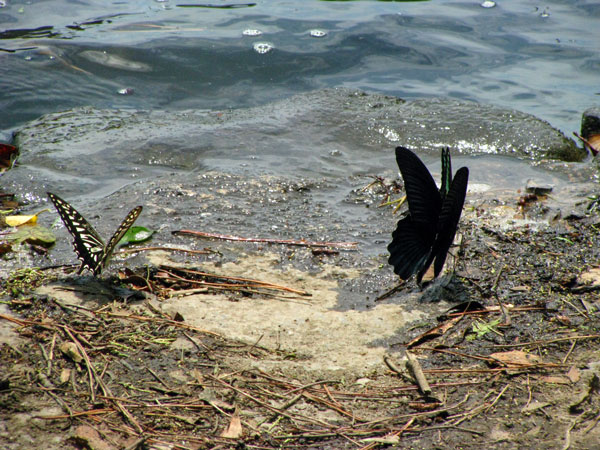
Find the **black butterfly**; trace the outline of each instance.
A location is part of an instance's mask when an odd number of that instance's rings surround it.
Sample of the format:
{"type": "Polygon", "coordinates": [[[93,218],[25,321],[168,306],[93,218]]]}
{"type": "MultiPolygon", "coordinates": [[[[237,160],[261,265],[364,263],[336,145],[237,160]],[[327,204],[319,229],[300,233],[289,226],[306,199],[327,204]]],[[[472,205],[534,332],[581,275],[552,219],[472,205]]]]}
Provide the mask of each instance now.
{"type": "Polygon", "coordinates": [[[142,210],[142,206],[138,206],[132,209],[113,235],[106,246],[102,239],[90,223],[68,203],[53,193],[48,192],[47,195],[53,203],[67,229],[73,237],[73,247],[78,257],[82,262],[77,274],[81,274],[84,269],[90,270],[94,276],[99,275],[107,264],[118,243],[133,224],[140,214],[142,210]]]}
{"type": "Polygon", "coordinates": [[[397,163],[404,181],[409,213],[398,222],[396,230],[392,234],[392,242],[387,246],[390,253],[388,262],[394,266],[394,272],[403,279],[407,279],[413,274],[417,273],[417,283],[420,284],[423,276],[435,259],[434,273],[437,278],[442,269],[449,249],[453,241],[464,204],[469,174],[468,167],[459,168],[452,180],[451,158],[449,148],[442,149],[442,175],[441,186],[439,190],[425,165],[413,152],[403,146],[395,149],[397,163]]]}

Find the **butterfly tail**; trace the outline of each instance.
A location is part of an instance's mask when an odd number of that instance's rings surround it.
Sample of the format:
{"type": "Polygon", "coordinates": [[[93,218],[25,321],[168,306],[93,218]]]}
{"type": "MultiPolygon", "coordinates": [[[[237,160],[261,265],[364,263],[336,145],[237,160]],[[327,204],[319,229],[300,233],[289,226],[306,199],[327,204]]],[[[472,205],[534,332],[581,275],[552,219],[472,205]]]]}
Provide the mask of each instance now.
{"type": "Polygon", "coordinates": [[[461,216],[465,200],[468,182],[469,172],[467,168],[463,167],[457,171],[447,196],[442,206],[439,221],[439,230],[438,237],[432,250],[432,254],[435,258],[434,269],[434,273],[436,277],[441,273],[449,249],[453,242],[461,216]]]}
{"type": "Polygon", "coordinates": [[[440,194],[442,199],[447,195],[451,185],[452,181],[452,175],[451,158],[449,146],[442,149],[441,156],[441,181],[440,194]]]}

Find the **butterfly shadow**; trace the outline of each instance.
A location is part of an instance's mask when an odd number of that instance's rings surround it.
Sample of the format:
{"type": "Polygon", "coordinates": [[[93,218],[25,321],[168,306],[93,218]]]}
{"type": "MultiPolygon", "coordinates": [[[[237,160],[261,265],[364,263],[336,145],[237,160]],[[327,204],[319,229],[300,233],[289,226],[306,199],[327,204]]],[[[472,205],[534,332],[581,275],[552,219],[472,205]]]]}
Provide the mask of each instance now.
{"type": "Polygon", "coordinates": [[[44,289],[50,297],[62,307],[89,308],[98,308],[115,302],[133,305],[146,301],[148,297],[146,293],[124,287],[116,277],[101,278],[90,275],[81,276],[77,275],[72,277],[68,277],[49,284],[44,289]]]}

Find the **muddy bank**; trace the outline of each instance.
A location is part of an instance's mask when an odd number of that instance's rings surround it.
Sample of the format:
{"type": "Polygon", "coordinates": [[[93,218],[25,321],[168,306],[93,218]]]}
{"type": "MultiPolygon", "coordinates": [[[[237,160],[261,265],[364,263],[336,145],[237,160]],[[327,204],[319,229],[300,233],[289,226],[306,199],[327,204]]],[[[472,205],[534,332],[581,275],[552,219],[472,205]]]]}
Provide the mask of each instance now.
{"type": "MultiPolygon", "coordinates": [[[[154,243],[217,251],[207,255],[183,255],[178,252],[148,251],[116,261],[107,276],[124,265],[145,272],[144,265],[183,265],[221,274],[256,278],[312,293],[311,297],[246,295],[235,292],[208,292],[171,298],[138,298],[115,286],[114,278],[99,280],[69,275],[67,268],[48,273],[37,290],[15,290],[14,276],[2,283],[13,293],[3,297],[8,306],[0,323],[18,338],[1,346],[4,371],[0,393],[6,428],[0,431],[1,442],[12,444],[15,431],[28,448],[75,448],[82,443],[120,449],[132,445],[143,436],[152,449],[168,443],[197,448],[245,444],[273,448],[293,443],[301,448],[359,448],[397,432],[401,444],[423,449],[435,446],[510,448],[564,448],[567,438],[571,448],[589,448],[598,438],[598,401],[594,394],[600,334],[597,293],[598,278],[592,267],[598,259],[599,216],[585,214],[586,201],[570,201],[568,210],[548,198],[519,207],[519,194],[503,197],[470,192],[460,228],[462,244],[454,278],[445,277],[421,292],[412,281],[381,302],[375,297],[397,284],[383,250],[394,221],[389,210],[374,208],[386,195],[382,186],[349,190],[346,201],[355,208],[356,223],[347,230],[337,227],[335,213],[330,222],[320,199],[332,187],[291,183],[270,177],[250,182],[242,177],[212,173],[167,190],[161,179],[136,192],[140,198],[153,199],[144,220],[147,226],[168,217],[154,243]],[[256,215],[264,225],[259,234],[341,239],[349,233],[365,240],[381,226],[379,252],[368,255],[359,244],[358,250],[320,256],[307,248],[219,241],[196,241],[169,233],[182,226],[205,229],[217,223],[221,230],[242,235],[255,229],[256,215]],[[410,342],[433,389],[433,400],[419,393],[408,372],[394,374],[382,360],[386,353],[402,369],[403,354],[410,342]],[[444,313],[460,301],[470,301],[484,308],[464,316],[450,317],[444,313]],[[88,354],[89,363],[58,349],[76,340],[88,354]],[[90,398],[88,367],[95,367],[98,389],[96,401],[90,398]],[[307,219],[278,232],[296,207],[307,219]],[[414,345],[415,339],[438,327],[438,331],[414,345]],[[497,308],[500,301],[506,309],[506,315],[497,308]],[[188,211],[183,219],[174,211],[188,211]]],[[[119,193],[114,201],[127,199],[127,193],[119,193]]],[[[69,253],[66,235],[64,255],[69,253]]]]}

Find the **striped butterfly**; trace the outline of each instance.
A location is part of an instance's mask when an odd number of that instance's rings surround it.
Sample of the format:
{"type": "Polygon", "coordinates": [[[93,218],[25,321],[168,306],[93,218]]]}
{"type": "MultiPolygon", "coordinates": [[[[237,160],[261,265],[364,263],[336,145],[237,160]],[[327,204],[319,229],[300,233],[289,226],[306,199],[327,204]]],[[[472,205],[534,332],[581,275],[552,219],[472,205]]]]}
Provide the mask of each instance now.
{"type": "Polygon", "coordinates": [[[81,261],[81,265],[78,271],[80,275],[85,268],[92,272],[94,276],[100,275],[107,264],[118,243],[136,220],[142,211],[142,206],[138,206],[131,210],[110,239],[106,246],[102,239],[90,223],[68,203],[53,193],[47,192],[48,196],[53,203],[59,214],[65,226],[72,236],[74,250],[81,261]]]}
{"type": "Polygon", "coordinates": [[[448,147],[442,150],[442,182],[439,190],[425,165],[413,152],[404,147],[396,147],[396,158],[405,186],[409,210],[408,215],[398,221],[396,230],[392,233],[392,242],[387,246],[390,253],[388,262],[394,266],[394,272],[405,280],[416,273],[418,285],[432,263],[434,264],[434,277],[438,276],[442,269],[449,249],[454,239],[464,204],[468,182],[469,170],[465,167],[459,168],[453,179],[452,175],[450,151],[448,147]]]}

